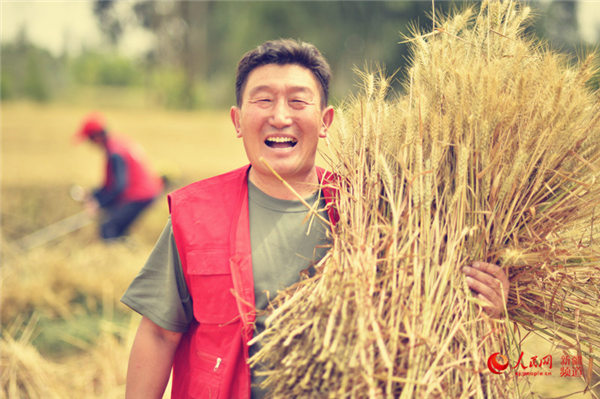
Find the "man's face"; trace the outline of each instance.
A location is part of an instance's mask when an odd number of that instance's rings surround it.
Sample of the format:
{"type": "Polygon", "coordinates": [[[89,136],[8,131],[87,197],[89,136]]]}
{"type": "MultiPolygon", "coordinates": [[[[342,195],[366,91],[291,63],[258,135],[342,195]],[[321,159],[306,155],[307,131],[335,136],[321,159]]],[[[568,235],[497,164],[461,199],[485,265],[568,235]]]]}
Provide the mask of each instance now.
{"type": "Polygon", "coordinates": [[[242,103],[240,107],[231,107],[231,117],[237,132],[237,136],[242,138],[247,156],[252,166],[250,178],[254,183],[259,179],[263,181],[274,180],[272,172],[260,161],[261,157],[280,175],[286,180],[312,182],[316,177],[314,170],[317,147],[319,138],[324,138],[333,118],[333,107],[321,108],[321,96],[320,85],[310,70],[295,64],[278,65],[273,63],[254,68],[248,76],[242,96],[242,103]]]}

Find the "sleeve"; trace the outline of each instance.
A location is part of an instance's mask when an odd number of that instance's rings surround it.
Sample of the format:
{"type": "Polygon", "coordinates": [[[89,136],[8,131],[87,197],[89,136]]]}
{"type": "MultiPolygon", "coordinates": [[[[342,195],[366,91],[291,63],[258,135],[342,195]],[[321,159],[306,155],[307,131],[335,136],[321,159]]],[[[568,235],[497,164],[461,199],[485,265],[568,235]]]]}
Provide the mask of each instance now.
{"type": "Polygon", "coordinates": [[[94,196],[101,207],[106,207],[111,205],[125,189],[127,184],[127,166],[123,158],[117,154],[111,154],[108,161],[110,170],[111,170],[114,181],[110,187],[104,187],[94,192],[94,196]]]}
{"type": "Polygon", "coordinates": [[[193,319],[192,303],[182,269],[172,230],[171,220],[169,219],[150,256],[142,269],[132,282],[120,301],[142,315],[147,317],[159,326],[171,331],[180,332],[185,332],[193,319]]]}

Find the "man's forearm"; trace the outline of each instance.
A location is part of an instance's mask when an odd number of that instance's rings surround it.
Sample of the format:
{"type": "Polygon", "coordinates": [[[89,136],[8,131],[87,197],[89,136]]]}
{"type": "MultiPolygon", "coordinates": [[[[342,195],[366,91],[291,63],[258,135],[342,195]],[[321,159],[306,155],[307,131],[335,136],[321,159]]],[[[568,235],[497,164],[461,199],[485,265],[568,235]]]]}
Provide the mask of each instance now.
{"type": "Polygon", "coordinates": [[[182,334],[163,329],[145,317],[143,317],[137,332],[131,351],[127,373],[126,394],[126,399],[143,399],[162,398],[166,386],[168,382],[175,352],[182,334]]]}

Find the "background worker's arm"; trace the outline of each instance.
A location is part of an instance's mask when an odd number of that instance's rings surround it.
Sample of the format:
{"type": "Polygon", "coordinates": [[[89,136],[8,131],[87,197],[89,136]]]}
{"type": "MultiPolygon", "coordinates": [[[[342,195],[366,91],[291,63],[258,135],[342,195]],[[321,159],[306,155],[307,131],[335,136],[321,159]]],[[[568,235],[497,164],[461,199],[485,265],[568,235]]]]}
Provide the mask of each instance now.
{"type": "Polygon", "coordinates": [[[104,186],[93,193],[94,198],[100,207],[104,208],[113,205],[128,185],[127,174],[127,165],[124,159],[119,154],[111,154],[108,161],[112,176],[112,181],[110,186],[104,186]]]}
{"type": "Polygon", "coordinates": [[[166,386],[168,382],[175,352],[183,333],[169,331],[159,326],[146,317],[142,317],[131,351],[127,373],[126,388],[126,399],[143,399],[162,398],[166,386]]]}

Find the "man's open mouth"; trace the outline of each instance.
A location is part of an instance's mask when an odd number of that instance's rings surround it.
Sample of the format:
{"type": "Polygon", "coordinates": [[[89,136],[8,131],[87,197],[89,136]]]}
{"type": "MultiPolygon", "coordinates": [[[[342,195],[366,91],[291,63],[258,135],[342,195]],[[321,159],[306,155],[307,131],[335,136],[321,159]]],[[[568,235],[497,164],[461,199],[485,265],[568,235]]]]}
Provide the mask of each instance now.
{"type": "Polygon", "coordinates": [[[289,148],[293,147],[297,144],[297,140],[293,138],[289,137],[270,137],[265,140],[265,144],[270,147],[273,148],[289,148]]]}

